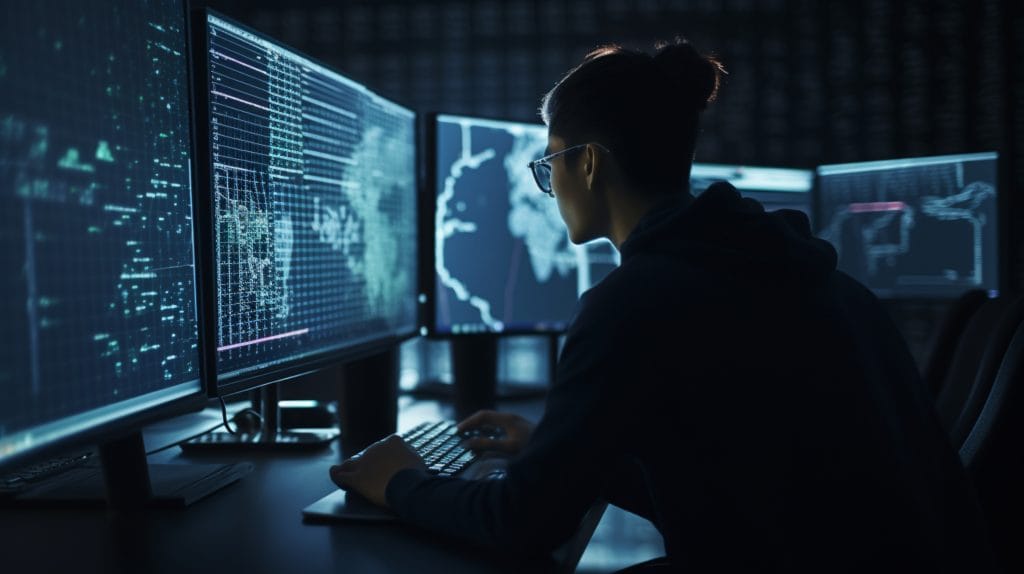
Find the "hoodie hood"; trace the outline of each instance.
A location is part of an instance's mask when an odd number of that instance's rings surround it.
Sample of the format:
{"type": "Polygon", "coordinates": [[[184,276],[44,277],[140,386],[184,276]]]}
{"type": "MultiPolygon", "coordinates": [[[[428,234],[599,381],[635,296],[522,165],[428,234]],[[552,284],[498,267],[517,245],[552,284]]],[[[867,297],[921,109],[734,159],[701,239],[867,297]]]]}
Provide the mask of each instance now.
{"type": "Polygon", "coordinates": [[[741,197],[737,190],[728,182],[716,182],[696,199],[686,194],[681,198],[662,205],[645,215],[620,248],[623,262],[640,252],[679,254],[696,263],[700,260],[759,274],[798,276],[808,279],[826,277],[836,268],[837,256],[835,249],[827,242],[812,235],[809,220],[804,213],[793,210],[766,212],[761,204],[755,200],[741,197]]]}

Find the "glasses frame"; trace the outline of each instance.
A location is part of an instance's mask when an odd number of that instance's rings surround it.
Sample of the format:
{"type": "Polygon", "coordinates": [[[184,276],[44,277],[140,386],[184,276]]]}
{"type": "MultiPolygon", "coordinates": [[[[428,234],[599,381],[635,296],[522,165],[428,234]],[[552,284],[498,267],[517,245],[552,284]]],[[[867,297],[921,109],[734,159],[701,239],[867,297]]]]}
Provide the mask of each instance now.
{"type": "Polygon", "coordinates": [[[589,142],[571,146],[559,151],[547,155],[532,161],[527,164],[532,173],[535,182],[541,192],[553,198],[554,194],[550,176],[547,179],[548,183],[547,187],[544,186],[538,173],[537,167],[542,166],[546,166],[550,174],[552,169],[551,160],[561,155],[569,153],[587,146],[592,145],[605,152],[610,153],[607,147],[597,142],[589,142]]]}

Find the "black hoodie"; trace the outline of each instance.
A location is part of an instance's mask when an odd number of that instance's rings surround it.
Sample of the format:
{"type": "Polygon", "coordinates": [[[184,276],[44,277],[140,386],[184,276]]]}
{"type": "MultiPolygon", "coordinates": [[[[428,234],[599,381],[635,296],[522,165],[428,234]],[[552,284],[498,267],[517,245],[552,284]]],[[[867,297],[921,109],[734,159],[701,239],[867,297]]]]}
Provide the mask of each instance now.
{"type": "Polygon", "coordinates": [[[906,345],[872,293],[836,268],[836,253],[828,243],[812,237],[806,217],[795,211],[765,212],[758,202],[741,198],[732,185],[717,183],[694,201],[687,194],[648,213],[621,246],[622,265],[582,297],[566,339],[544,415],[524,451],[511,462],[505,480],[474,481],[431,477],[413,469],[399,472],[387,486],[388,502],[406,522],[514,552],[548,552],[569,537],[590,505],[601,497],[649,518],[662,534],[671,564],[686,571],[873,572],[882,571],[983,572],[989,562],[976,504],[958,459],[946,440],[906,345]]]}

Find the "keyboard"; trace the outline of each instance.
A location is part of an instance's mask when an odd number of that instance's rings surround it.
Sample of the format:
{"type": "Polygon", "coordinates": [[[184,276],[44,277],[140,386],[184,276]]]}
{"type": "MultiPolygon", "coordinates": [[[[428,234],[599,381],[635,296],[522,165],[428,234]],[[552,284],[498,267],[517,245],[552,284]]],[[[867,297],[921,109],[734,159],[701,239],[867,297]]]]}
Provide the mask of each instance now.
{"type": "MultiPolygon", "coordinates": [[[[449,421],[431,421],[422,423],[400,434],[407,444],[423,457],[428,467],[428,472],[434,476],[447,477],[457,476],[473,480],[479,479],[488,480],[505,478],[505,458],[483,454],[478,457],[473,451],[462,446],[461,442],[466,436],[481,435],[497,438],[504,435],[499,429],[479,430],[463,434],[458,432],[456,423],[449,421]]],[[[374,504],[354,491],[338,489],[303,509],[303,515],[306,520],[319,521],[395,521],[398,517],[391,511],[374,504]]]]}
{"type": "Polygon", "coordinates": [[[13,497],[46,480],[83,465],[93,458],[91,452],[83,452],[72,455],[60,456],[21,468],[4,475],[0,475],[0,498],[6,498],[13,497]]]}
{"type": "Polygon", "coordinates": [[[401,435],[406,442],[422,456],[428,467],[428,472],[438,476],[453,476],[460,473],[477,460],[477,455],[471,450],[461,445],[463,437],[458,431],[456,423],[449,421],[432,421],[419,424],[401,435]]]}

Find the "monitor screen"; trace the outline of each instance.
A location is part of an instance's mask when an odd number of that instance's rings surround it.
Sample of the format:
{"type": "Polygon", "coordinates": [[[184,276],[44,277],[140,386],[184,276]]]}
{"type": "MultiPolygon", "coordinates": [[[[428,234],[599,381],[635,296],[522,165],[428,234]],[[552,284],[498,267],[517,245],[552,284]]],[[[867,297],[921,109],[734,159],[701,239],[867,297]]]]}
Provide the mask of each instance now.
{"type": "Polygon", "coordinates": [[[6,3],[0,25],[0,266],[0,334],[0,461],[181,398],[201,396],[191,182],[189,84],[184,7],[180,0],[111,3],[102,10],[77,0],[39,2],[20,0],[6,3]]]}
{"type": "Polygon", "coordinates": [[[839,267],[883,297],[954,297],[970,289],[998,290],[997,183],[997,154],[992,152],[822,166],[818,168],[818,227],[820,236],[833,244],[839,255],[839,267]]]}
{"type": "Polygon", "coordinates": [[[216,277],[218,383],[276,370],[392,337],[414,333],[417,326],[417,247],[415,114],[372,93],[364,87],[280,45],[213,14],[207,14],[208,86],[216,277]]]}
{"type": "Polygon", "coordinates": [[[547,145],[547,128],[539,125],[439,115],[436,128],[436,201],[434,217],[434,265],[435,269],[434,328],[437,333],[557,332],[565,329],[573,313],[577,299],[618,265],[618,254],[611,243],[603,239],[580,246],[571,244],[555,200],[539,191],[526,164],[542,155],[547,145]]]}
{"type": "Polygon", "coordinates": [[[809,170],[732,165],[693,163],[690,180],[692,196],[698,196],[715,181],[726,181],[734,186],[742,196],[757,200],[769,211],[780,209],[798,210],[811,217],[811,191],[813,186],[814,172],[809,170]]]}

